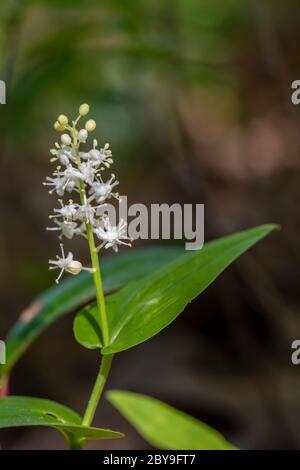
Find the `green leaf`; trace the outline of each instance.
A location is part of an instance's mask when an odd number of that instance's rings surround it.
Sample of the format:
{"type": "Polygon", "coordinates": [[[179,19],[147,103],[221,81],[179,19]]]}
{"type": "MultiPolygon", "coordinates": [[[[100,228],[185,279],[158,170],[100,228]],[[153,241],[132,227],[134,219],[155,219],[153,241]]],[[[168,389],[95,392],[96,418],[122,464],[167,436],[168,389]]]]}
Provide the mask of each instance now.
{"type": "MultiPolygon", "coordinates": [[[[57,286],[52,287],[37,298],[29,308],[25,310],[18,321],[9,333],[6,339],[6,364],[0,367],[0,372],[2,376],[8,373],[15,363],[36,337],[58,318],[91,300],[94,296],[94,286],[92,276],[86,272],[78,276],[66,278],[57,286]]],[[[171,260],[175,259],[178,254],[182,252],[184,248],[158,247],[153,247],[121,253],[117,256],[104,257],[101,264],[105,293],[118,289],[125,285],[130,281],[141,278],[171,260]]]]}
{"type": "MultiPolygon", "coordinates": [[[[264,225],[216,240],[205,245],[203,249],[198,251],[187,252],[171,262],[140,280],[130,283],[119,292],[112,295],[107,299],[106,306],[109,322],[110,344],[102,349],[103,354],[109,354],[119,352],[139,344],[155,335],[172,322],[196,296],[202,292],[239,256],[274,229],[275,225],[264,225]]],[[[94,324],[90,322],[90,318],[97,321],[97,307],[93,305],[78,314],[75,323],[75,334],[81,344],[88,344],[90,348],[99,346],[99,325],[96,332],[94,324]],[[80,325],[85,328],[81,331],[77,330],[80,325]],[[97,340],[93,343],[95,336],[97,340]]]]}
{"type": "Polygon", "coordinates": [[[117,391],[109,391],[106,395],[111,404],[129,421],[148,443],[160,449],[173,450],[232,450],[236,448],[224,439],[225,438],[218,432],[202,422],[154,398],[139,394],[125,391],[117,391]]]}
{"type": "Polygon", "coordinates": [[[106,429],[87,427],[81,425],[82,418],[71,409],[55,402],[43,399],[27,397],[18,397],[13,396],[0,399],[0,428],[5,428],[29,426],[48,426],[56,429],[61,432],[71,445],[76,441],[85,440],[92,440],[113,439],[123,437],[122,433],[117,432],[106,429]]]}
{"type": "Polygon", "coordinates": [[[99,324],[98,314],[98,310],[96,306],[93,308],[87,307],[80,311],[76,316],[74,320],[73,328],[75,337],[78,342],[83,346],[89,349],[93,349],[102,348],[101,336],[101,332],[99,324]]]}
{"type": "Polygon", "coordinates": [[[187,304],[202,292],[239,256],[274,229],[274,225],[265,225],[228,236],[207,244],[202,250],[187,253],[140,281],[132,283],[108,299],[107,308],[110,319],[110,326],[111,344],[101,350],[105,355],[121,351],[139,344],[155,335],[169,324],[183,311],[187,304]]]}

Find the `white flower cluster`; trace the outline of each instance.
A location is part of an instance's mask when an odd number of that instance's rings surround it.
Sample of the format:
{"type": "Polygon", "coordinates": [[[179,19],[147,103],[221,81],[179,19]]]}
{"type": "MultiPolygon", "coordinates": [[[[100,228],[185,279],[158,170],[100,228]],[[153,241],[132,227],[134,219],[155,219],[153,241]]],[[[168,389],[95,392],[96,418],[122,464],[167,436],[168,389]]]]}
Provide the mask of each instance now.
{"type": "MultiPolygon", "coordinates": [[[[52,231],[58,231],[60,240],[64,237],[72,239],[76,234],[88,238],[95,235],[100,241],[98,251],[103,247],[112,249],[117,252],[119,245],[131,245],[126,233],[126,224],[122,219],[116,227],[111,224],[107,216],[101,215],[100,208],[104,208],[108,199],[112,198],[119,199],[119,194],[113,190],[119,184],[113,173],[106,181],[102,178],[101,174],[105,169],[109,169],[113,161],[109,144],[105,144],[103,148],[98,148],[98,143],[94,138],[92,149],[86,152],[80,151],[80,145],[86,143],[90,133],[96,129],[96,122],[90,119],[85,123],[85,127],[78,130],[77,125],[82,117],[88,114],[90,108],[86,103],[79,107],[79,116],[70,125],[67,116],[61,114],[53,126],[57,131],[62,132],[60,142],[55,144],[55,148],[50,151],[52,155],[51,161],[59,163],[51,177],[47,177],[43,184],[49,188],[49,194],[57,193],[60,208],[54,208],[54,214],[50,216],[55,225],[46,229],[52,231]],[[70,198],[66,204],[62,198],[71,193],[77,193],[78,203],[70,198]]],[[[64,271],[77,275],[82,270],[93,272],[93,269],[83,267],[79,261],[75,261],[71,252],[65,257],[63,247],[61,243],[61,257],[57,256],[57,261],[49,260],[52,269],[60,269],[60,273],[55,282],[58,282],[64,271]]]]}

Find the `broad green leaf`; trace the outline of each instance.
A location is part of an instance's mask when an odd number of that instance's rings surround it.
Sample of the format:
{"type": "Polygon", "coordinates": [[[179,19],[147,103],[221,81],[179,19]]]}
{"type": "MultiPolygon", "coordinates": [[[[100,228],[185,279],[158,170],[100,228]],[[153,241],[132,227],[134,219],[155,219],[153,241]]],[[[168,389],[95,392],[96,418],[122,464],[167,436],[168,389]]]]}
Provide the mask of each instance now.
{"type": "MultiPolygon", "coordinates": [[[[9,333],[6,339],[6,365],[0,366],[0,375],[5,375],[13,366],[18,359],[36,337],[59,317],[83,305],[94,297],[94,286],[92,276],[86,272],[81,275],[67,278],[58,285],[51,288],[38,297],[23,314],[9,333]]],[[[153,247],[135,250],[103,258],[101,266],[104,282],[104,288],[106,293],[120,288],[130,281],[141,278],[171,260],[175,259],[178,254],[182,252],[184,248],[170,247],[153,247]]]]}
{"type": "Polygon", "coordinates": [[[202,422],[158,400],[148,396],[130,392],[117,390],[108,392],[106,395],[111,404],[128,420],[148,443],[160,449],[173,450],[232,450],[236,448],[224,439],[225,438],[218,432],[202,422]]]}
{"type": "Polygon", "coordinates": [[[18,397],[12,396],[0,399],[0,428],[5,428],[29,426],[48,426],[56,429],[62,433],[67,440],[71,443],[82,440],[91,440],[112,439],[124,437],[122,433],[117,432],[106,429],[81,426],[82,417],[67,407],[52,401],[37,398],[25,397],[18,397]]]}
{"type": "Polygon", "coordinates": [[[202,250],[187,253],[140,281],[132,283],[108,299],[107,306],[110,323],[111,344],[101,350],[105,355],[121,351],[141,343],[155,335],[169,324],[183,311],[187,304],[202,292],[239,256],[274,229],[274,225],[266,225],[228,236],[207,244],[202,250]]]}
{"type": "MultiPolygon", "coordinates": [[[[109,354],[119,352],[139,344],[155,335],[172,322],[196,296],[202,292],[239,256],[274,229],[275,225],[266,225],[234,234],[206,244],[202,250],[186,253],[142,279],[129,284],[120,291],[112,295],[107,299],[106,306],[109,320],[110,344],[102,349],[103,354],[109,354]]],[[[87,316],[88,309],[78,314],[75,324],[75,335],[81,344],[88,344],[90,348],[99,346],[99,338],[94,342],[94,338],[99,334],[99,325],[95,331],[94,322],[98,318],[96,305],[92,305],[87,316]],[[78,325],[82,325],[82,331],[78,331],[78,325]]]]}

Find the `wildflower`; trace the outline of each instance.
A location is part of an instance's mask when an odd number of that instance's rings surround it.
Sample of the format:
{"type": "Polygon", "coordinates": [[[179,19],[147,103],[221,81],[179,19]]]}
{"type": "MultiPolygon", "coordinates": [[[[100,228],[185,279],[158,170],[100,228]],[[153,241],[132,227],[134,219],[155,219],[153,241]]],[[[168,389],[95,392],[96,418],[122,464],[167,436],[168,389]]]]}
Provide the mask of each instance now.
{"type": "Polygon", "coordinates": [[[83,179],[83,176],[81,172],[70,164],[62,171],[58,171],[60,170],[60,168],[56,169],[58,170],[56,174],[65,178],[66,181],[70,181],[69,180],[77,182],[82,179],[83,179]]]}
{"type": "MultiPolygon", "coordinates": [[[[113,197],[119,200],[119,194],[113,190],[119,184],[113,173],[108,180],[103,179],[99,174],[113,163],[112,154],[108,143],[98,149],[98,142],[94,138],[92,149],[86,152],[81,151],[80,145],[86,142],[90,134],[96,127],[96,122],[92,119],[88,120],[83,128],[76,129],[80,119],[89,113],[89,107],[86,103],[79,107],[79,116],[69,123],[68,117],[62,114],[57,119],[54,126],[57,131],[62,132],[59,143],[55,143],[55,147],[50,150],[52,157],[50,161],[59,163],[51,176],[47,176],[44,185],[48,187],[50,195],[55,192],[59,196],[58,200],[60,207],[54,209],[53,214],[48,217],[53,221],[53,226],[47,227],[48,231],[57,231],[59,239],[65,238],[71,239],[75,236],[84,236],[90,242],[94,243],[93,238],[95,234],[102,242],[98,249],[103,247],[107,249],[111,247],[116,252],[120,245],[131,246],[131,240],[126,233],[126,224],[123,220],[116,226],[112,225],[109,220],[100,209],[107,205],[105,200],[113,197]],[[67,204],[63,199],[66,193],[77,192],[78,203],[70,199],[67,204]]],[[[61,244],[62,257],[57,257],[57,261],[50,260],[51,269],[60,269],[61,271],[56,281],[58,282],[64,271],[74,274],[78,274],[83,269],[93,272],[88,268],[83,268],[79,261],[75,261],[71,252],[65,257],[61,244]]],[[[96,268],[93,256],[93,268],[96,268]]]]}
{"type": "Polygon", "coordinates": [[[105,144],[104,148],[102,148],[99,150],[95,147],[97,147],[97,142],[95,139],[94,142],[93,149],[88,152],[88,154],[86,154],[85,158],[87,158],[91,161],[94,166],[99,166],[103,164],[104,165],[105,165],[108,169],[113,162],[111,149],[110,151],[109,147],[109,144],[105,144]]]}
{"type": "Polygon", "coordinates": [[[93,183],[89,192],[90,195],[91,193],[91,197],[89,198],[89,202],[90,202],[95,199],[96,203],[101,203],[105,201],[107,198],[114,197],[118,199],[120,194],[112,192],[112,189],[120,183],[116,180],[115,182],[115,176],[113,173],[109,181],[105,182],[104,183],[101,177],[99,177],[100,181],[97,181],[93,183]]]}
{"type": "Polygon", "coordinates": [[[74,257],[72,252],[69,252],[66,258],[64,252],[63,244],[60,244],[61,251],[62,257],[56,256],[57,260],[49,260],[50,267],[48,268],[51,270],[56,269],[60,269],[60,273],[55,281],[58,284],[61,277],[64,271],[65,271],[73,275],[77,275],[83,270],[90,272],[94,272],[94,269],[88,268],[82,266],[81,262],[77,261],[73,259],[74,257]]]}
{"type": "Polygon", "coordinates": [[[76,214],[78,209],[78,204],[74,204],[72,199],[68,201],[70,202],[66,205],[64,205],[62,200],[60,199],[57,201],[60,203],[61,207],[58,209],[55,208],[54,211],[57,214],[49,216],[49,218],[53,218],[61,216],[67,221],[71,221],[76,214]]]}
{"type": "Polygon", "coordinates": [[[48,192],[51,194],[55,191],[56,191],[57,195],[61,197],[63,196],[66,188],[65,187],[65,182],[64,178],[58,177],[56,177],[52,178],[47,176],[46,178],[46,182],[43,183],[44,186],[49,186],[53,188],[48,192]]]}
{"type": "Polygon", "coordinates": [[[73,149],[71,147],[67,146],[59,146],[59,144],[56,144],[56,149],[52,149],[51,148],[50,153],[55,156],[50,160],[53,162],[57,160],[63,165],[66,166],[70,164],[70,161],[74,161],[75,159],[75,153],[73,149]]]}
{"type": "Polygon", "coordinates": [[[83,162],[79,165],[79,169],[81,174],[81,179],[85,182],[90,185],[92,185],[94,181],[96,173],[97,173],[98,169],[94,167],[92,163],[89,161],[85,162],[83,162]]]}
{"type": "Polygon", "coordinates": [[[117,226],[112,226],[107,216],[104,220],[104,229],[100,226],[94,229],[94,232],[100,240],[104,241],[101,246],[103,246],[107,249],[111,247],[116,253],[118,250],[118,245],[124,245],[131,246],[132,238],[127,237],[126,232],[126,227],[127,225],[122,218],[120,222],[117,226]],[[128,240],[131,242],[126,242],[123,240],[128,240]]]}
{"type": "Polygon", "coordinates": [[[65,191],[70,192],[77,188],[78,191],[80,181],[83,177],[79,170],[75,168],[69,163],[66,168],[61,172],[61,167],[57,167],[57,170],[53,174],[53,178],[49,177],[46,177],[46,181],[44,185],[53,187],[54,188],[48,192],[52,193],[56,191],[59,196],[63,196],[65,191]]]}
{"type": "Polygon", "coordinates": [[[72,222],[64,220],[60,221],[56,219],[54,219],[54,223],[58,226],[56,227],[47,227],[46,230],[49,231],[62,231],[58,238],[62,239],[63,236],[69,239],[72,239],[74,235],[83,235],[83,228],[78,226],[76,222],[72,222]]]}
{"type": "Polygon", "coordinates": [[[85,203],[87,204],[79,205],[76,214],[76,219],[79,219],[80,221],[87,222],[91,224],[94,224],[95,220],[95,216],[97,207],[92,207],[89,203],[85,203]]]}

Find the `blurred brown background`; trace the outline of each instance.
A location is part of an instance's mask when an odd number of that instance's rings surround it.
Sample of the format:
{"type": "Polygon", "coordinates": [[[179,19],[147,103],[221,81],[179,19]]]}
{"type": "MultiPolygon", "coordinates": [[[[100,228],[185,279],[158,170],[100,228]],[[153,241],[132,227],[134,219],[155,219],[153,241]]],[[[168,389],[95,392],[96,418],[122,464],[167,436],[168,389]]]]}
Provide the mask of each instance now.
{"type": "MultiPolygon", "coordinates": [[[[260,243],[230,268],[170,327],[148,343],[118,355],[108,387],[142,392],[158,397],[219,429],[239,447],[255,449],[300,449],[300,369],[291,364],[291,342],[300,337],[299,251],[300,217],[300,118],[299,109],[291,103],[291,82],[300,78],[300,6],[297,0],[233,0],[222,2],[215,0],[94,0],[87,2],[72,0],[8,0],[0,5],[0,77],[8,86],[7,105],[0,106],[1,210],[2,229],[0,233],[1,285],[0,337],[4,338],[9,328],[36,294],[53,283],[53,276],[48,273],[46,260],[56,252],[57,240],[44,230],[54,203],[41,184],[49,171],[48,151],[56,137],[51,124],[58,113],[74,115],[82,102],[90,102],[93,117],[97,120],[99,141],[111,143],[121,191],[133,202],[196,202],[205,204],[206,215],[205,236],[207,240],[241,229],[268,222],[280,223],[282,230],[260,243]]],[[[11,383],[12,393],[51,398],[83,411],[97,368],[97,354],[83,349],[73,340],[72,319],[70,315],[58,322],[39,338],[16,367],[11,383]]],[[[2,447],[8,449],[64,448],[63,440],[54,431],[25,429],[1,432],[2,447]]],[[[96,423],[127,432],[125,440],[92,444],[90,448],[140,449],[148,447],[109,404],[101,404],[96,423]]],[[[79,244],[76,253],[84,248],[79,244]]]]}

